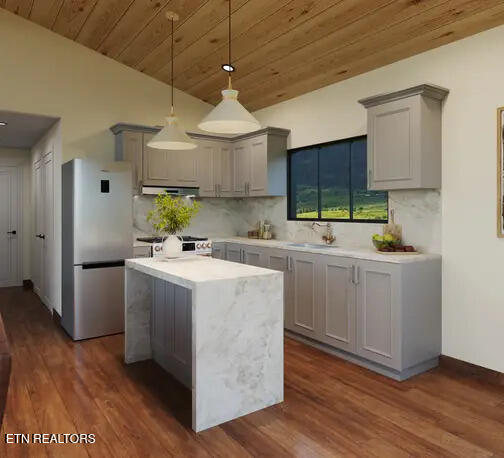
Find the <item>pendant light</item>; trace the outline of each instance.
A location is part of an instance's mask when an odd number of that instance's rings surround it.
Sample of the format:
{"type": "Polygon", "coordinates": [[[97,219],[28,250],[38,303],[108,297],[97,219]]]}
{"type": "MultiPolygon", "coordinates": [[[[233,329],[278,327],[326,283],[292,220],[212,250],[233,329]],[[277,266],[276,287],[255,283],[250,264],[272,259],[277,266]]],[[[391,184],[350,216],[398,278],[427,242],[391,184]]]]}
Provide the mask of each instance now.
{"type": "Polygon", "coordinates": [[[237,134],[255,131],[261,128],[260,123],[242,106],[238,100],[238,91],[233,89],[232,90],[231,75],[236,69],[232,66],[231,53],[231,0],[229,0],[229,46],[228,63],[222,65],[222,69],[228,73],[228,88],[222,91],[223,99],[201,122],[198,126],[201,130],[214,133],[225,134],[237,134]]]}
{"type": "Polygon", "coordinates": [[[167,125],[148,142],[148,146],[152,148],[167,150],[187,150],[196,148],[197,146],[184,131],[179,128],[178,123],[178,119],[174,113],[174,22],[180,18],[177,13],[167,11],[166,16],[171,22],[171,109],[170,116],[166,117],[167,125]]]}

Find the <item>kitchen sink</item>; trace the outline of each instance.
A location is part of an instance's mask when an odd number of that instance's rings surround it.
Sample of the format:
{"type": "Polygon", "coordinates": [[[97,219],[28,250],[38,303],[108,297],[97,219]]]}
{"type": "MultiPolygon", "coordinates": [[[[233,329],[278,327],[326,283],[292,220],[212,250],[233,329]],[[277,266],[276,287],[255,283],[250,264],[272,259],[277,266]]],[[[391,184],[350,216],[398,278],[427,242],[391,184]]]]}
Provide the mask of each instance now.
{"type": "Polygon", "coordinates": [[[320,244],[310,243],[287,243],[287,245],[292,247],[311,248],[321,249],[332,248],[339,248],[335,245],[320,244]]]}

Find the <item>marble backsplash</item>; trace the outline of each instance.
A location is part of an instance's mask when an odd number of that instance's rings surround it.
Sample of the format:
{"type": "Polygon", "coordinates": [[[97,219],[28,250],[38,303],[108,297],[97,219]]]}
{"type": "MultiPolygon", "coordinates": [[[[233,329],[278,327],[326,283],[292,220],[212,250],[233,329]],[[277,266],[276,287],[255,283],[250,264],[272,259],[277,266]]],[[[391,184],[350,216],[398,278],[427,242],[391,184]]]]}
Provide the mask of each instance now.
{"type": "MultiPolygon", "coordinates": [[[[277,239],[292,241],[319,243],[326,229],[318,227],[312,229],[312,222],[287,221],[287,200],[284,196],[267,198],[227,199],[201,198],[202,208],[185,233],[197,236],[246,236],[248,231],[256,227],[259,220],[264,220],[272,225],[272,229],[277,239]]],[[[441,195],[439,190],[415,190],[411,191],[389,191],[389,207],[395,210],[396,223],[401,224],[403,228],[403,238],[405,243],[413,245],[423,252],[434,253],[441,253],[441,195]]],[[[337,222],[331,223],[336,240],[336,244],[343,247],[370,248],[372,234],[382,232],[382,225],[367,223],[346,223],[337,222]]],[[[134,209],[135,227],[139,232],[152,233],[151,225],[145,221],[147,213],[152,207],[153,196],[135,196],[134,201],[134,209]]]]}

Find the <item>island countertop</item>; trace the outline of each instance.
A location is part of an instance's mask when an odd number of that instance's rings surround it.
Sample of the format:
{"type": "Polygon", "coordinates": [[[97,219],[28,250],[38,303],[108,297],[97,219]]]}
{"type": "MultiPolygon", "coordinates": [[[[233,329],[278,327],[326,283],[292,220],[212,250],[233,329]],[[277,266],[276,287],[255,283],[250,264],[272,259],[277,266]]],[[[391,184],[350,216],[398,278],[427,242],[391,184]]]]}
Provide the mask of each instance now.
{"type": "Polygon", "coordinates": [[[205,256],[191,255],[180,258],[172,259],[150,258],[139,258],[126,260],[126,267],[142,272],[146,274],[169,282],[186,288],[193,289],[197,284],[215,281],[220,281],[271,275],[278,275],[278,271],[248,265],[235,263],[205,256]]]}

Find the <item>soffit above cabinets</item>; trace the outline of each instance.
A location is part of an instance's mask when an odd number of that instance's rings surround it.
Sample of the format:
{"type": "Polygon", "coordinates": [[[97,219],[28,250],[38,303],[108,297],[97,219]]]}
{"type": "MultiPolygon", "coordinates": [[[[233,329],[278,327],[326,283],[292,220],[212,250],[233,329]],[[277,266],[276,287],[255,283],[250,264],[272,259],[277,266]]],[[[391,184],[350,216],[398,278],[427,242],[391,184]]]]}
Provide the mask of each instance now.
{"type": "MultiPolygon", "coordinates": [[[[240,91],[240,101],[250,110],[256,110],[460,39],[504,23],[504,1],[498,0],[233,0],[233,63],[236,67],[232,85],[240,91]]],[[[175,26],[175,67],[178,71],[174,86],[214,105],[220,101],[222,89],[226,86],[227,76],[220,68],[227,60],[227,0],[0,0],[0,6],[166,83],[170,81],[170,25],[164,14],[170,10],[178,12],[181,20],[175,26]]]]}

